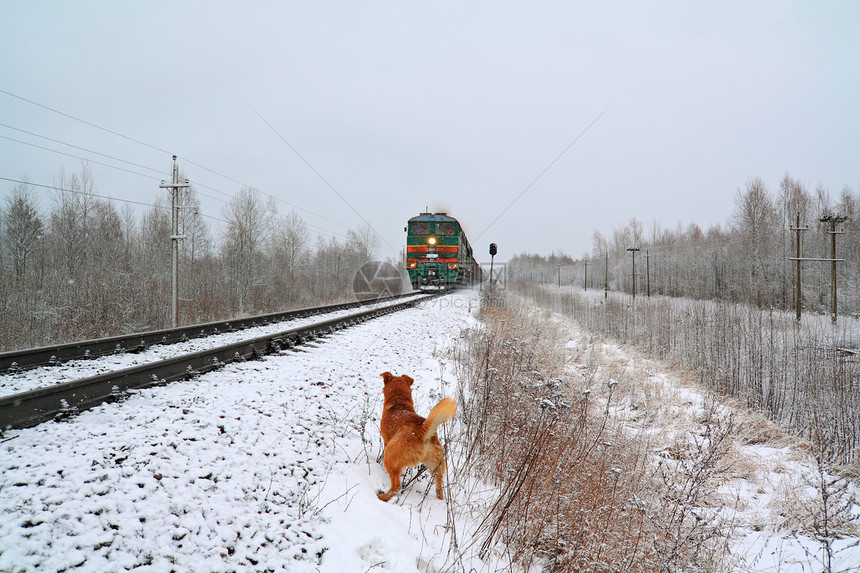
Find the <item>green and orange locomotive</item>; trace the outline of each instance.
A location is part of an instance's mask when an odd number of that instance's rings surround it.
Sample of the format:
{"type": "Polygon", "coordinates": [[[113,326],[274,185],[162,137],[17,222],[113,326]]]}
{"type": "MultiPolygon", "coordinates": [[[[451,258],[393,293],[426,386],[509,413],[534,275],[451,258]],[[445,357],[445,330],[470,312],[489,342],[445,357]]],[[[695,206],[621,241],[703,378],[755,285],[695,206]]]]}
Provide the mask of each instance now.
{"type": "Polygon", "coordinates": [[[459,222],[445,213],[423,213],[408,220],[407,228],[406,265],[413,288],[417,290],[444,289],[474,284],[482,279],[481,267],[475,262],[472,249],[459,222]]]}

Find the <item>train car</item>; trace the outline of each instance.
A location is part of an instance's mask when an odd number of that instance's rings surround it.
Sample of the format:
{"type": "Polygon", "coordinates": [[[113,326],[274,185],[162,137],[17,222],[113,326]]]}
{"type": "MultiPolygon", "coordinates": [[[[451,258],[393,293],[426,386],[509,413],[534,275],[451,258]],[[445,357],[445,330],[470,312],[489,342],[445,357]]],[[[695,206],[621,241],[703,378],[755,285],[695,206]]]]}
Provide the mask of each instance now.
{"type": "Polygon", "coordinates": [[[482,278],[481,268],[475,261],[472,248],[459,222],[445,213],[423,213],[408,220],[407,227],[406,266],[413,288],[417,290],[444,289],[474,284],[482,278]]]}

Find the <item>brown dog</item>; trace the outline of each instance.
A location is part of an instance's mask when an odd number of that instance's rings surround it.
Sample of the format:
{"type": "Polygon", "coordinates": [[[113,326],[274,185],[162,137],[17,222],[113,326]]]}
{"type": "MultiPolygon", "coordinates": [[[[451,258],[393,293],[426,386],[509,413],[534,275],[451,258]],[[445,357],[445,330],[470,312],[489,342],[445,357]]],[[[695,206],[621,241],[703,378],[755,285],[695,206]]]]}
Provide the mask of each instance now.
{"type": "Polygon", "coordinates": [[[425,419],[415,412],[412,397],[411,386],[414,380],[406,375],[395,377],[389,371],[381,374],[384,381],[384,403],[381,421],[381,433],[385,448],[383,462],[390,479],[391,485],[388,492],[378,492],[379,499],[386,502],[399,492],[401,487],[401,474],[405,468],[417,466],[422,463],[434,474],[437,498],[443,499],[442,476],[446,469],[443,450],[436,434],[438,426],[453,417],[456,411],[456,401],[451,398],[445,398],[434,407],[425,419]]]}

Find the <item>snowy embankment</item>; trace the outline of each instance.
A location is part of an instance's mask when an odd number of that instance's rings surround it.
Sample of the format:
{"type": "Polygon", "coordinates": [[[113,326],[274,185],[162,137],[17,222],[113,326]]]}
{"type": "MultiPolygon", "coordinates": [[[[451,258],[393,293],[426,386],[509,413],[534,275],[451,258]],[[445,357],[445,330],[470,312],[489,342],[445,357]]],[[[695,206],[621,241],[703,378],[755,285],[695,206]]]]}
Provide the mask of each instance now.
{"type": "Polygon", "coordinates": [[[86,360],[73,360],[60,365],[41,367],[14,373],[5,373],[0,376],[0,397],[84,378],[175,357],[181,355],[215,348],[248,339],[279,333],[287,329],[295,328],[344,316],[361,311],[379,308],[385,308],[413,300],[426,298],[422,293],[411,297],[369,305],[360,309],[352,309],[340,310],[242,330],[203,337],[178,343],[152,346],[141,352],[129,353],[119,353],[86,360]]]}
{"type": "Polygon", "coordinates": [[[477,307],[477,292],[461,292],[339,332],[318,343],[258,361],[232,364],[191,381],[138,391],[121,403],[105,405],[65,421],[6,433],[0,443],[0,571],[267,571],[365,571],[372,568],[400,571],[415,570],[444,554],[447,514],[445,502],[424,495],[425,475],[406,494],[386,505],[376,498],[376,490],[387,486],[387,477],[377,458],[381,449],[378,426],[382,405],[382,372],[408,373],[417,381],[413,387],[417,412],[426,413],[443,394],[453,393],[453,379],[436,358],[458,335],[477,307]]]}

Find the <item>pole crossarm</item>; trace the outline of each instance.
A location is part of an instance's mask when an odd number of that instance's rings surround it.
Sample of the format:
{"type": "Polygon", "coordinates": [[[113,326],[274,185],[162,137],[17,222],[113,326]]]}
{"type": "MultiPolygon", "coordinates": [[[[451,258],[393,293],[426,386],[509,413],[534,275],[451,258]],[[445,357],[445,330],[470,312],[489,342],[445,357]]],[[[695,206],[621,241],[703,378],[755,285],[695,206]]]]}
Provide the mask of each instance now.
{"type": "Polygon", "coordinates": [[[821,258],[799,257],[789,257],[788,260],[797,261],[806,261],[829,262],[843,262],[847,259],[843,259],[821,258]]]}

